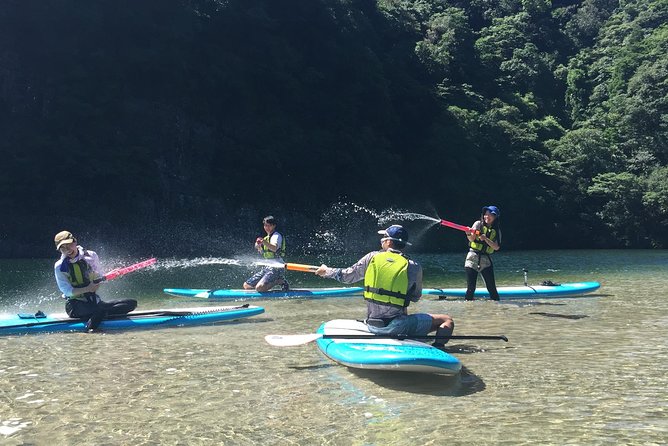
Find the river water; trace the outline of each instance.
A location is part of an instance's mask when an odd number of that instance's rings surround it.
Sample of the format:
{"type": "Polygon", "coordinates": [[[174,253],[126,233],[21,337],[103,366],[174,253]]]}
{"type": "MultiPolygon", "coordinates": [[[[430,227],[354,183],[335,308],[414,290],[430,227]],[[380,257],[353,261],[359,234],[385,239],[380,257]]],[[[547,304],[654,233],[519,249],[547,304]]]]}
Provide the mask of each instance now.
{"type": "MultiPolygon", "coordinates": [[[[394,445],[487,444],[660,445],[668,439],[668,251],[567,251],[499,252],[494,256],[498,285],[522,285],[522,268],[529,269],[529,282],[601,281],[600,291],[588,297],[529,301],[444,301],[427,295],[411,311],[449,313],[456,319],[456,335],[505,334],[511,341],[451,341],[449,348],[465,365],[458,377],[351,370],[325,359],[314,344],[287,348],[271,347],[262,340],[265,334],[313,333],[323,321],[340,318],[363,318],[365,305],[360,297],[313,299],[253,300],[267,310],[262,316],[209,326],[92,334],[74,333],[0,337],[0,445],[89,444],[94,445],[255,445],[394,445]]],[[[239,259],[161,259],[156,267],[106,283],[99,293],[106,299],[133,297],[139,299],[141,309],[218,305],[222,302],[164,296],[162,287],[238,288],[250,271],[239,259]]],[[[0,314],[31,311],[63,312],[64,306],[56,291],[51,260],[0,260],[0,314]]],[[[463,254],[413,255],[425,268],[425,287],[464,287],[463,254]]],[[[288,272],[292,286],[337,286],[333,282],[304,273],[288,272]]],[[[356,259],[328,258],[327,264],[344,267],[356,259]]],[[[319,263],[322,259],[289,259],[298,263],[319,263]]],[[[112,267],[131,262],[119,260],[112,267]]]]}

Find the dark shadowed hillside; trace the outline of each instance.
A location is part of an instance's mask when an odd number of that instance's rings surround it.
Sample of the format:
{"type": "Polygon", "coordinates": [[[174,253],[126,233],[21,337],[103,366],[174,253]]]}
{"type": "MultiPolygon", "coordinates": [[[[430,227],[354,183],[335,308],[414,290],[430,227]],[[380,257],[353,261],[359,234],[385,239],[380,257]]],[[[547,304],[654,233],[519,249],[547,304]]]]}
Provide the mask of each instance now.
{"type": "MultiPolygon", "coordinates": [[[[586,247],[666,247],[668,212],[668,6],[661,0],[510,1],[396,0],[362,1],[324,0],[136,1],[7,0],[0,9],[0,140],[4,171],[0,178],[2,256],[19,257],[50,255],[52,233],[68,227],[95,240],[119,237],[141,250],[183,253],[232,250],[258,233],[258,220],[273,212],[290,225],[295,244],[306,245],[334,204],[343,200],[380,210],[395,207],[471,224],[483,204],[500,205],[507,248],[586,247]]],[[[420,248],[427,250],[458,247],[441,232],[420,248]]]]}

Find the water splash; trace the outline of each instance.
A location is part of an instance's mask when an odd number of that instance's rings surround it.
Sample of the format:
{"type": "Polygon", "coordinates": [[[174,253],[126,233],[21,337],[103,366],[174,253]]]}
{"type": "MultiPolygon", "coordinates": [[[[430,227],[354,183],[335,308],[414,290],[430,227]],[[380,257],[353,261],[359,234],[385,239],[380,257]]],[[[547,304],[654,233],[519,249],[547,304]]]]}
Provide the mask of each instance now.
{"type": "Polygon", "coordinates": [[[252,262],[253,267],[254,266],[264,266],[274,268],[285,268],[285,263],[275,260],[261,260],[252,262]]]}
{"type": "Polygon", "coordinates": [[[284,268],[284,263],[276,260],[272,260],[252,258],[240,258],[232,259],[228,258],[206,257],[199,257],[192,259],[176,259],[160,260],[150,268],[167,270],[176,268],[183,269],[211,265],[229,265],[245,267],[267,266],[277,268],[284,268]]]}
{"type": "Polygon", "coordinates": [[[199,257],[192,259],[186,259],[160,260],[152,267],[156,269],[167,269],[182,268],[180,269],[190,268],[207,265],[230,265],[243,266],[242,260],[236,259],[209,257],[199,257]]]}
{"type": "Polygon", "coordinates": [[[354,214],[365,214],[377,219],[382,215],[376,210],[350,202],[340,202],[331,206],[329,210],[323,214],[323,220],[335,219],[335,220],[341,217],[350,218],[354,214]]]}
{"type": "Polygon", "coordinates": [[[321,216],[320,223],[321,229],[314,232],[311,236],[311,240],[305,246],[305,254],[316,253],[320,255],[325,252],[335,252],[339,253],[352,252],[358,253],[360,250],[377,248],[377,240],[374,236],[379,227],[386,227],[391,224],[401,224],[414,221],[427,222],[427,224],[419,223],[415,224],[410,228],[412,240],[417,240],[442,220],[431,216],[402,209],[392,208],[380,211],[350,202],[339,202],[334,204],[321,216]]]}
{"type": "Polygon", "coordinates": [[[310,237],[310,241],[305,246],[304,254],[309,255],[335,252],[339,253],[352,252],[358,253],[361,247],[371,249],[367,235],[374,233],[378,226],[377,220],[381,213],[373,209],[350,202],[339,202],[334,204],[320,216],[319,226],[310,237]]]}
{"type": "Polygon", "coordinates": [[[335,205],[326,213],[323,215],[323,219],[330,219],[334,217],[344,217],[349,218],[354,214],[363,213],[375,218],[380,226],[396,221],[406,221],[425,220],[440,224],[440,219],[419,213],[411,212],[406,210],[391,208],[380,212],[376,210],[350,202],[342,202],[335,205]]]}
{"type": "Polygon", "coordinates": [[[418,213],[404,211],[400,210],[391,209],[383,211],[378,218],[379,225],[383,225],[395,221],[406,221],[425,220],[433,222],[435,224],[440,223],[441,220],[433,217],[418,213]]]}

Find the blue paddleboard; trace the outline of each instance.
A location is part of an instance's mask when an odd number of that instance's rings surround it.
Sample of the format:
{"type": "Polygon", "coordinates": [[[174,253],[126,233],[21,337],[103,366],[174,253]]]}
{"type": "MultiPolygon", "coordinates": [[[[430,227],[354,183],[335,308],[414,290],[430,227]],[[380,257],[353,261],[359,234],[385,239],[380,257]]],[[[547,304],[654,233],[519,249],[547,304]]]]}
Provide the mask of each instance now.
{"type": "Polygon", "coordinates": [[[307,297],[331,297],[357,295],[362,294],[364,288],[360,287],[339,287],[335,288],[292,289],[288,291],[274,290],[263,292],[258,292],[254,290],[234,289],[221,289],[217,290],[195,289],[185,289],[167,288],[163,290],[166,294],[182,297],[194,297],[216,299],[238,299],[261,298],[307,297]]]}
{"type": "MultiPolygon", "coordinates": [[[[321,338],[316,341],[319,348],[324,355],[338,363],[351,368],[396,371],[433,373],[437,374],[452,375],[457,374],[461,368],[461,363],[457,358],[428,344],[414,340],[404,340],[380,338],[374,339],[361,339],[321,338]]],[[[367,327],[363,322],[352,320],[332,320],[321,325],[317,332],[326,335],[371,335],[367,327]]]]}
{"type": "MultiPolygon", "coordinates": [[[[245,305],[241,306],[213,307],[180,308],[134,311],[122,316],[113,316],[103,320],[99,327],[102,331],[111,330],[146,329],[179,326],[209,324],[222,321],[243,318],[263,313],[265,308],[256,306],[245,305]]],[[[38,315],[22,313],[18,315],[0,315],[0,335],[8,335],[57,332],[85,331],[85,320],[69,318],[66,314],[38,315]]]]}
{"type": "MultiPolygon", "coordinates": [[[[564,283],[557,285],[539,285],[517,286],[506,286],[496,287],[499,293],[500,299],[516,299],[555,298],[576,296],[593,292],[600,288],[600,283],[596,282],[577,282],[573,283],[564,283]]],[[[466,288],[426,288],[422,290],[422,295],[434,295],[450,297],[464,297],[466,292],[466,288]]],[[[474,296],[476,298],[489,298],[489,293],[484,285],[477,287],[474,296]]]]}

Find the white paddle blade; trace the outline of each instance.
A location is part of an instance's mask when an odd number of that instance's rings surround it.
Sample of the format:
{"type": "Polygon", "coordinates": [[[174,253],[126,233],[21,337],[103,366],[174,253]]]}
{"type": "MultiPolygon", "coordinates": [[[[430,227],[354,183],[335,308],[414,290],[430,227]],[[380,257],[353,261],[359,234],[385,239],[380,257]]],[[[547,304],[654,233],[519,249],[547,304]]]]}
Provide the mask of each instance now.
{"type": "Polygon", "coordinates": [[[194,295],[194,297],[199,298],[209,298],[212,292],[213,291],[206,291],[200,292],[194,295]]]}
{"type": "Polygon", "coordinates": [[[314,333],[313,334],[293,335],[269,335],[265,336],[265,341],[269,344],[273,346],[281,347],[285,347],[303,345],[314,341],[321,338],[324,335],[320,334],[314,333]]]}

